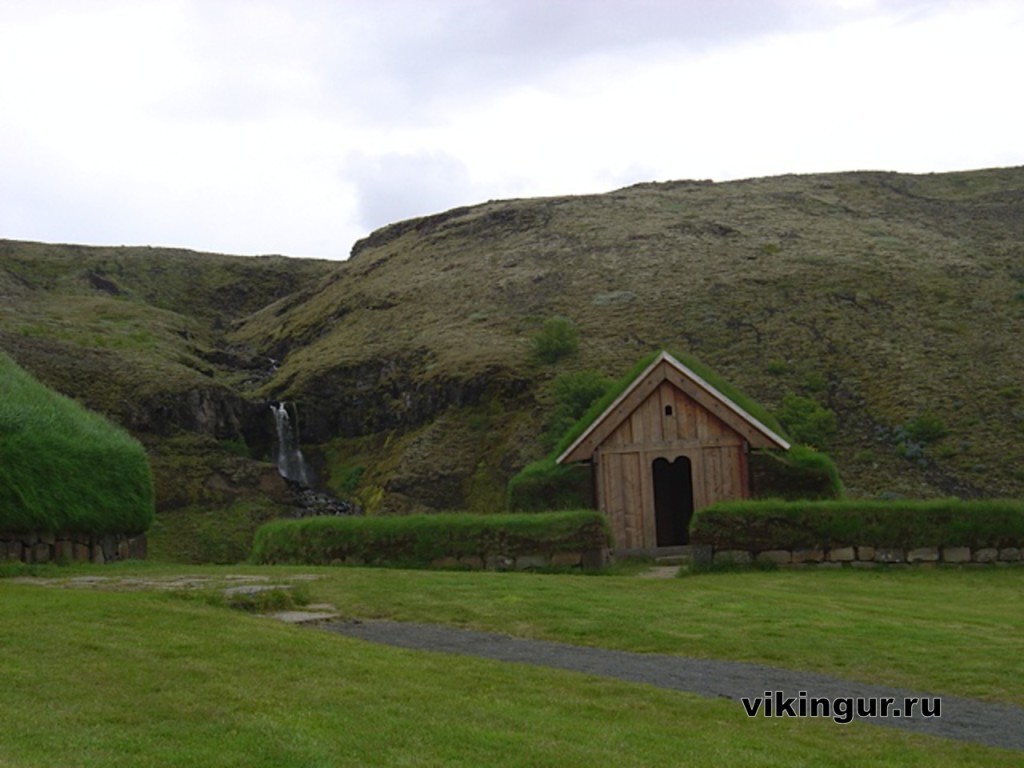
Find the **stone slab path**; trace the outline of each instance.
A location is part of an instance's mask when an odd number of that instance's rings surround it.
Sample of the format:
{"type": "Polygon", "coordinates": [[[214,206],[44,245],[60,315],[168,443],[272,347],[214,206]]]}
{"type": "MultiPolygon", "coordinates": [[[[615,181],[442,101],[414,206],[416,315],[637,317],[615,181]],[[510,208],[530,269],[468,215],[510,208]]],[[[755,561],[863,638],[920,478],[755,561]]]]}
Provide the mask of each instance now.
{"type": "MultiPolygon", "coordinates": [[[[819,674],[738,662],[706,660],[576,646],[563,643],[516,638],[503,635],[428,624],[371,620],[322,623],[321,628],[361,640],[412,649],[476,656],[506,662],[523,663],[597,675],[715,698],[735,700],[738,711],[743,711],[741,698],[763,698],[765,691],[784,691],[786,696],[796,697],[801,690],[814,697],[892,697],[899,703],[906,697],[936,695],[838,679],[819,674]]],[[[919,713],[909,718],[855,718],[860,721],[935,736],[1024,751],[1024,707],[942,695],[940,718],[924,718],[919,713]]]]}

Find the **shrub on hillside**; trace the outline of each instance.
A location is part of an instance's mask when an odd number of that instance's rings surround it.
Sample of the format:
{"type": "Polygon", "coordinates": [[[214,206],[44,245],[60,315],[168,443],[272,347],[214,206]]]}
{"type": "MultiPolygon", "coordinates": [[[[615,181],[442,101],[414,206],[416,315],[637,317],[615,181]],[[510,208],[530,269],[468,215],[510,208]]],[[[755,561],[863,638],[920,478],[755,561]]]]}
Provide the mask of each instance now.
{"type": "Polygon", "coordinates": [[[286,563],[323,564],[354,559],[367,564],[412,567],[426,567],[441,558],[475,556],[485,559],[497,555],[513,557],[528,554],[549,554],[566,551],[586,551],[609,547],[609,532],[604,516],[592,511],[570,511],[545,514],[493,515],[458,514],[364,517],[325,517],[273,521],[257,530],[251,559],[260,563],[286,563]]]}
{"type": "Polygon", "coordinates": [[[0,352],[0,390],[5,394],[0,401],[0,530],[11,532],[70,532],[138,534],[148,529],[154,518],[154,488],[148,459],[143,447],[128,434],[99,415],[42,385],[0,352]]]}
{"type": "Polygon", "coordinates": [[[578,331],[573,321],[566,317],[556,316],[545,320],[540,331],[532,338],[533,355],[540,363],[553,363],[577,350],[579,342],[578,337],[578,331]]]}
{"type": "Polygon", "coordinates": [[[776,415],[794,441],[808,445],[821,446],[826,444],[837,431],[837,419],[835,413],[813,399],[787,393],[783,398],[781,406],[776,415]]]}
{"type": "Polygon", "coordinates": [[[778,500],[723,502],[696,512],[691,527],[691,542],[723,549],[744,549],[756,551],[798,548],[831,548],[854,545],[901,548],[957,546],[980,547],[1012,547],[1024,545],[1024,503],[1017,501],[966,501],[948,499],[929,501],[852,501],[789,502],[778,500]]]}
{"type": "Polygon", "coordinates": [[[548,419],[545,440],[548,448],[553,447],[561,438],[589,408],[593,402],[601,398],[613,382],[596,371],[586,370],[585,371],[566,373],[555,378],[551,385],[555,401],[554,409],[548,419]]]}

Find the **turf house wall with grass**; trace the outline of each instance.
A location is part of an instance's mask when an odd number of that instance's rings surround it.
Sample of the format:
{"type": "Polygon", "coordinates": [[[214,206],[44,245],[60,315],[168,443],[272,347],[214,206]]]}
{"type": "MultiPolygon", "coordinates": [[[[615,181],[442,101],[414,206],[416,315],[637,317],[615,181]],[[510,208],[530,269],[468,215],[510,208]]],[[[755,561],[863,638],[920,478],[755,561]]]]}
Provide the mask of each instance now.
{"type": "Polygon", "coordinates": [[[29,563],[80,560],[96,562],[143,558],[146,554],[145,533],[154,519],[154,495],[152,474],[145,450],[133,437],[101,416],[44,386],[0,352],[0,492],[0,561],[17,560],[29,563]]]}
{"type": "Polygon", "coordinates": [[[673,356],[662,351],[556,460],[560,466],[582,461],[591,465],[596,506],[608,517],[617,550],[644,551],[689,544],[689,525],[695,511],[718,502],[751,497],[750,449],[790,450],[789,442],[673,356]]]}

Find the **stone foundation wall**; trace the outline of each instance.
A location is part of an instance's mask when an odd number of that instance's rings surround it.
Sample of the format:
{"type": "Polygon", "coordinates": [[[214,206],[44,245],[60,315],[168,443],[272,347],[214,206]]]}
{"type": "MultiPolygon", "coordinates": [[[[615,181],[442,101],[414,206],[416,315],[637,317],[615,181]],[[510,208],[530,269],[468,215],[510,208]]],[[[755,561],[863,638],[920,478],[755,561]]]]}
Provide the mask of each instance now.
{"type": "Polygon", "coordinates": [[[607,553],[603,550],[587,550],[589,551],[560,552],[552,554],[522,554],[514,556],[497,555],[484,558],[477,556],[449,557],[436,559],[432,563],[432,567],[450,569],[493,570],[497,571],[542,569],[552,567],[582,568],[584,570],[598,570],[607,563],[607,553]]]}
{"type": "Polygon", "coordinates": [[[959,564],[1021,564],[1024,560],[1024,547],[985,548],[955,547],[900,549],[868,546],[848,546],[834,549],[784,549],[757,551],[734,549],[717,549],[713,551],[714,564],[732,563],[743,564],[758,562],[787,566],[817,565],[827,567],[871,567],[884,564],[907,564],[912,565],[932,563],[959,564]]]}
{"type": "Polygon", "coordinates": [[[117,534],[98,535],[65,533],[61,534],[33,533],[20,534],[0,533],[0,561],[14,560],[30,564],[46,563],[89,562],[101,564],[121,560],[146,558],[147,547],[145,534],[132,536],[117,534]]]}

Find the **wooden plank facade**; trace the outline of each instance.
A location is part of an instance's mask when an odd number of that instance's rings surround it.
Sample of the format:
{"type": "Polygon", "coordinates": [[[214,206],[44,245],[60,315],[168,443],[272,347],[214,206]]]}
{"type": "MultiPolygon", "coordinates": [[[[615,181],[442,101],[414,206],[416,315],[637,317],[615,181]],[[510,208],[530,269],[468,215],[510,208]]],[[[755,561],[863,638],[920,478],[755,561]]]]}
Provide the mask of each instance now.
{"type": "Polygon", "coordinates": [[[647,550],[688,543],[688,525],[694,511],[718,501],[749,497],[748,453],[750,448],[790,448],[788,443],[673,357],[663,352],[558,459],[559,463],[589,461],[593,468],[597,507],[609,517],[616,549],[647,550]]]}

